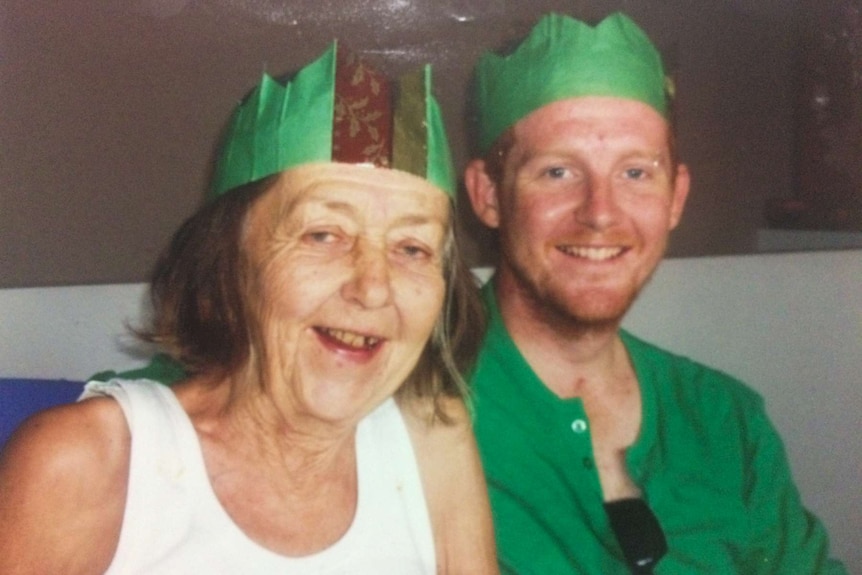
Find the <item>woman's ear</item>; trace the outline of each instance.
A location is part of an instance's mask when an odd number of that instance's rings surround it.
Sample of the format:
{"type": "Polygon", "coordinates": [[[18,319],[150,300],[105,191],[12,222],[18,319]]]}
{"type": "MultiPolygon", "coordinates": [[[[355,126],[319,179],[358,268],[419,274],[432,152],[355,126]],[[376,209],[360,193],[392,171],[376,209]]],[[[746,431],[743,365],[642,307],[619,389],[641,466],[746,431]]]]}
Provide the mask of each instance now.
{"type": "Polygon", "coordinates": [[[499,224],[498,193],[497,185],[487,173],[485,161],[480,159],[475,159],[470,161],[465,170],[464,182],[474,213],[484,224],[492,228],[497,228],[499,224]]]}

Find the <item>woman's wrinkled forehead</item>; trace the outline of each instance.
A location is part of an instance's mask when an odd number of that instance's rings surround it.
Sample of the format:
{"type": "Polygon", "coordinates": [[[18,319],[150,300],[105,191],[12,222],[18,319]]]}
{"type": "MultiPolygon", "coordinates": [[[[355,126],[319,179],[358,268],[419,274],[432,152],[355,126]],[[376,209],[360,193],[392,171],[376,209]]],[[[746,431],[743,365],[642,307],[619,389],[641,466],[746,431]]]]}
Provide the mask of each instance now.
{"type": "Polygon", "coordinates": [[[450,201],[446,192],[422,178],[395,170],[337,163],[320,163],[301,166],[283,172],[250,211],[253,226],[268,225],[283,221],[297,210],[323,212],[364,220],[372,219],[370,223],[383,224],[427,222],[438,222],[448,229],[450,218],[450,201]]]}

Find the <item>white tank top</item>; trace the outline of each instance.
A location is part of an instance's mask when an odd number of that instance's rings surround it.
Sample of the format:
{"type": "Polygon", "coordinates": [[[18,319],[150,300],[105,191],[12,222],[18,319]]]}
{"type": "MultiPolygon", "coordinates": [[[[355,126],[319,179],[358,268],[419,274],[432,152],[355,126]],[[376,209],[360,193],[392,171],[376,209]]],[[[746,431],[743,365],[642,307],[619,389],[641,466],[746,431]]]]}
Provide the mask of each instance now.
{"type": "Polygon", "coordinates": [[[183,408],[169,388],[155,382],[114,380],[106,383],[90,382],[81,398],[110,395],[120,403],[131,431],[131,455],[128,494],[118,547],[107,574],[137,574],[316,574],[433,575],[436,571],[433,537],[414,452],[400,410],[391,398],[360,422],[356,436],[358,499],[354,520],[345,535],[329,548],[309,556],[286,557],[264,548],[246,536],[223,509],[209,482],[197,434],[183,408]]]}

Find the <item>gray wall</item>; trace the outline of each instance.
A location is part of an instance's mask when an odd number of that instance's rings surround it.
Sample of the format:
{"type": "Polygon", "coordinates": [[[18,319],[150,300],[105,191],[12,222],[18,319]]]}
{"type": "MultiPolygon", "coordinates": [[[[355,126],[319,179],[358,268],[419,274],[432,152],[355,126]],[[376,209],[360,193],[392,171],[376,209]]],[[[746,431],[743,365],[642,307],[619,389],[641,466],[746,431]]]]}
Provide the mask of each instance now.
{"type": "MultiPolygon", "coordinates": [[[[793,135],[791,103],[794,12],[801,0],[617,0],[416,0],[409,2],[389,0],[206,0],[128,0],[112,2],[93,0],[4,0],[0,12],[0,287],[35,286],[142,281],[173,230],[202,200],[214,146],[233,106],[258,80],[264,69],[276,76],[296,69],[321,53],[334,36],[395,74],[427,61],[435,65],[436,90],[444,107],[458,165],[465,163],[466,88],[473,62],[484,49],[500,47],[525,34],[540,14],[555,9],[593,22],[621,8],[641,23],[665,54],[678,83],[679,145],[695,176],[687,213],[671,244],[671,256],[743,253],[755,249],[757,229],[763,226],[763,205],[767,198],[790,196],[793,135]]],[[[490,262],[488,239],[468,214],[463,222],[470,231],[467,252],[473,264],[490,262]]]]}

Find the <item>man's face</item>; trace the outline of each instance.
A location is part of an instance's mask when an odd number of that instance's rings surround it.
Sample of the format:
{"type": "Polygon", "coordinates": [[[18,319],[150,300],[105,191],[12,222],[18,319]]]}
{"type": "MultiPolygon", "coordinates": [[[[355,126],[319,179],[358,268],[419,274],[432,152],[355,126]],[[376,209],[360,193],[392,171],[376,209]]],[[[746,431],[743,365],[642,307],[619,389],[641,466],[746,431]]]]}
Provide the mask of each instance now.
{"type": "Polygon", "coordinates": [[[471,178],[468,167],[467,182],[474,208],[486,225],[498,228],[502,255],[497,277],[505,297],[513,296],[559,320],[575,320],[578,325],[598,325],[618,323],[657,265],[665,250],[669,233],[679,221],[688,189],[688,174],[685,166],[672,166],[667,122],[649,106],[633,100],[603,97],[583,97],[554,102],[528,115],[513,127],[513,144],[504,162],[501,182],[471,178]]]}
{"type": "Polygon", "coordinates": [[[263,360],[270,392],[283,398],[295,409],[295,416],[341,424],[353,424],[397,390],[415,365],[440,314],[444,298],[444,249],[450,218],[448,196],[425,180],[402,172],[343,164],[309,164],[284,172],[273,188],[253,206],[246,222],[245,248],[252,270],[249,285],[256,355],[263,360]]]}

